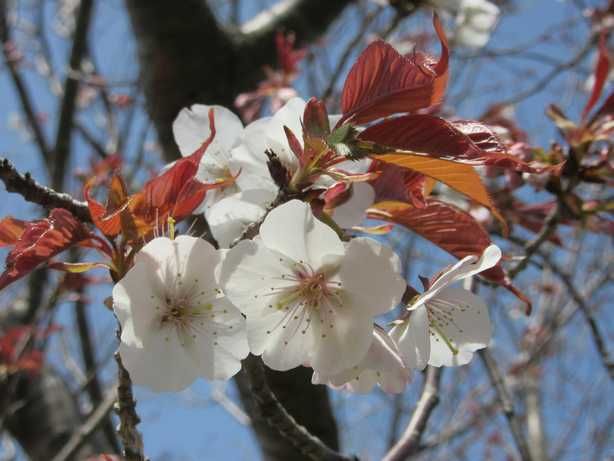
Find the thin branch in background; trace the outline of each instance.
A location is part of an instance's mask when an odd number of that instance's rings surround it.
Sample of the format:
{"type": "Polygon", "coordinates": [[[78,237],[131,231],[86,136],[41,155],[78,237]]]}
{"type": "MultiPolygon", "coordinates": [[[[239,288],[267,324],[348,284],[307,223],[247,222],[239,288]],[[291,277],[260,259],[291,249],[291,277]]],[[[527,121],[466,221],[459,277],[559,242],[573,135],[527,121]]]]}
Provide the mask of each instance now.
{"type": "Polygon", "coordinates": [[[388,449],[392,448],[397,440],[397,436],[400,422],[404,411],[404,394],[400,393],[395,395],[393,399],[392,418],[391,416],[390,423],[388,433],[387,441],[387,445],[388,449]]]}
{"type": "Polygon", "coordinates": [[[101,142],[97,140],[94,136],[83,124],[78,121],[74,121],[74,127],[77,131],[90,146],[99,157],[103,159],[107,157],[108,153],[106,148],[102,144],[101,142]]]}
{"type": "Polygon", "coordinates": [[[529,451],[528,444],[519,421],[516,416],[512,400],[509,392],[505,384],[503,376],[497,366],[495,361],[487,349],[483,349],[479,351],[479,355],[488,373],[491,382],[494,388],[503,413],[506,419],[522,461],[531,461],[532,457],[529,451]]]}
{"type": "Polygon", "coordinates": [[[561,207],[558,201],[548,215],[540,232],[529,242],[525,246],[525,255],[517,264],[517,265],[510,269],[508,273],[509,277],[513,279],[517,275],[526,268],[532,256],[538,251],[541,246],[554,232],[560,218],[560,213],[561,207]]]}
{"type": "Polygon", "coordinates": [[[80,74],[82,62],[87,49],[87,37],[93,9],[94,0],[81,0],[77,16],[75,29],[69,62],[69,66],[64,85],[63,95],[60,107],[60,113],[56,133],[53,160],[51,167],[51,183],[53,188],[62,191],[66,174],[66,168],[69,161],[74,117],[76,110],[76,102],[79,86],[79,80],[76,76],[80,74]]]}
{"type": "Polygon", "coordinates": [[[98,406],[80,427],[76,430],[68,441],[56,455],[52,459],[52,461],[69,461],[77,451],[99,427],[106,419],[114,405],[117,397],[114,385],[106,393],[104,397],[98,406]]]}
{"type": "Polygon", "coordinates": [[[0,0],[0,36],[2,51],[7,70],[8,69],[20,102],[22,110],[25,115],[37,146],[42,156],[46,161],[50,160],[51,156],[49,147],[31,98],[22,75],[18,71],[19,60],[17,58],[18,51],[11,40],[7,15],[8,11],[7,0],[0,0]]]}
{"type": "Polygon", "coordinates": [[[251,355],[243,361],[244,369],[249,379],[253,397],[257,403],[261,415],[269,425],[296,447],[299,452],[311,459],[321,461],[355,461],[356,458],[344,456],[328,447],[318,438],[314,436],[304,427],[299,424],[284,408],[270,389],[266,381],[264,366],[260,358],[251,355]]]}
{"type": "Polygon", "coordinates": [[[365,38],[365,33],[368,28],[381,12],[385,8],[380,6],[365,16],[357,30],[357,32],[353,39],[349,42],[342,53],[340,58],[337,59],[337,63],[329,79],[329,82],[322,94],[321,99],[325,101],[331,97],[339,78],[349,59],[356,48],[365,38]]]}
{"type": "Polygon", "coordinates": [[[442,370],[439,368],[429,366],[426,371],[423,389],[415,410],[407,427],[405,432],[401,438],[384,457],[382,461],[400,461],[405,460],[419,451],[422,437],[426,429],[428,421],[433,411],[439,402],[439,392],[442,370]]]}
{"type": "Polygon", "coordinates": [[[530,88],[523,91],[505,100],[499,102],[500,106],[514,105],[538,93],[543,90],[555,80],[557,76],[561,75],[565,71],[572,69],[581,63],[588,55],[593,48],[597,38],[596,34],[587,41],[587,42],[571,59],[560,64],[552,69],[530,88]]]}
{"type": "MultiPolygon", "coordinates": [[[[84,299],[85,295],[85,286],[80,286],[76,293],[78,297],[74,304],[75,316],[81,351],[82,359],[85,366],[85,373],[88,378],[85,385],[89,398],[93,407],[97,407],[103,399],[102,391],[97,372],[98,366],[96,359],[94,346],[87,313],[87,304],[84,299]]],[[[114,452],[118,452],[120,448],[117,439],[111,418],[108,416],[102,424],[102,430],[110,446],[113,447],[114,452]]],[[[79,251],[75,249],[71,253],[71,260],[75,261],[79,261],[79,251]]]]}
{"type": "Polygon", "coordinates": [[[591,308],[590,308],[585,300],[576,288],[570,276],[560,267],[544,254],[540,253],[546,265],[561,281],[565,286],[571,297],[577,305],[582,313],[588,325],[594,342],[601,361],[608,374],[610,379],[614,379],[614,362],[610,357],[605,340],[598,327],[597,322],[591,308]]]}
{"type": "Polygon", "coordinates": [[[0,179],[5,185],[7,191],[16,193],[22,196],[26,201],[40,205],[46,209],[63,208],[69,211],[79,219],[84,222],[91,223],[91,217],[86,203],[76,200],[68,194],[64,193],[59,193],[52,189],[38,183],[31,177],[29,173],[21,174],[17,171],[10,161],[4,158],[0,158],[0,179]]]}

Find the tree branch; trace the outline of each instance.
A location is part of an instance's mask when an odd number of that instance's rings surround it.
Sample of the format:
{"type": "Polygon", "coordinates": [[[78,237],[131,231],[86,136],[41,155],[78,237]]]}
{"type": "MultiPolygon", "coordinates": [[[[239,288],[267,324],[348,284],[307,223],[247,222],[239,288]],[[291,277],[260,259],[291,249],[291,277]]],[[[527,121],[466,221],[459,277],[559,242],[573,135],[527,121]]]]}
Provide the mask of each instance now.
{"type": "Polygon", "coordinates": [[[106,392],[104,399],[100,402],[98,406],[86,420],[72,435],[60,451],[52,459],[52,461],[67,461],[71,459],[75,453],[88,439],[98,428],[105,421],[117,398],[117,394],[114,386],[106,392]]]}
{"type": "Polygon", "coordinates": [[[318,37],[340,14],[353,0],[281,0],[268,10],[264,11],[248,22],[240,28],[242,35],[240,39],[241,43],[252,51],[259,50],[265,54],[269,54],[274,44],[275,33],[280,30],[290,30],[296,33],[298,43],[309,43],[318,37]]]}
{"type": "Polygon", "coordinates": [[[0,179],[5,185],[7,191],[19,194],[27,201],[40,205],[46,209],[63,208],[69,211],[83,222],[90,223],[92,222],[88,207],[85,202],[78,201],[68,194],[64,193],[59,193],[52,189],[37,183],[27,172],[23,175],[19,173],[8,159],[4,158],[0,158],[0,179]]]}
{"type": "Polygon", "coordinates": [[[62,190],[65,176],[65,170],[69,160],[74,116],[76,108],[76,100],[79,84],[78,76],[81,70],[81,64],[87,48],[87,36],[92,13],[94,0],[81,0],[77,17],[68,70],[64,86],[63,95],[56,133],[53,161],[51,165],[51,182],[53,189],[62,190]]]}
{"type": "MultiPolygon", "coordinates": [[[[85,292],[85,287],[79,287],[77,290],[78,299],[74,303],[76,321],[82,358],[85,366],[85,373],[89,378],[86,384],[86,389],[91,403],[94,407],[100,405],[103,400],[103,395],[98,374],[98,366],[95,355],[95,351],[91,336],[90,326],[87,313],[87,304],[84,300],[85,292]]],[[[104,417],[101,429],[110,445],[116,453],[120,450],[115,431],[110,417],[104,417]]],[[[79,250],[73,249],[71,253],[71,259],[75,261],[79,261],[79,250]]]]}
{"type": "Polygon", "coordinates": [[[560,267],[550,259],[547,255],[540,253],[546,265],[561,281],[565,286],[574,302],[575,302],[582,313],[589,328],[599,356],[602,363],[609,375],[610,379],[614,379],[614,362],[610,357],[605,339],[599,330],[595,317],[591,309],[575,286],[570,276],[560,267]]]}
{"type": "Polygon", "coordinates": [[[266,18],[243,28],[245,32],[235,29],[226,31],[217,22],[204,0],[183,0],[179,2],[169,2],[165,0],[125,0],[137,41],[147,110],[157,130],[159,141],[168,162],[175,160],[179,154],[172,135],[172,123],[180,110],[195,103],[218,104],[232,108],[237,94],[254,89],[264,77],[263,66],[276,64],[276,52],[274,36],[278,29],[294,30],[300,43],[311,41],[325,31],[328,26],[353,0],[284,0],[264,14],[266,18]]]}
{"type": "Polygon", "coordinates": [[[344,456],[329,448],[318,438],[314,436],[304,427],[299,424],[285,409],[268,386],[265,375],[265,368],[260,358],[251,355],[243,361],[243,366],[249,379],[253,399],[257,401],[260,416],[264,418],[268,424],[293,445],[301,454],[310,459],[321,461],[349,461],[356,459],[344,456]]]}
{"type": "Polygon", "coordinates": [[[9,26],[7,20],[7,7],[6,0],[0,0],[0,35],[3,57],[19,99],[23,112],[25,115],[37,146],[44,160],[49,161],[51,157],[46,138],[43,131],[32,100],[24,80],[18,70],[18,61],[11,55],[11,51],[17,51],[11,41],[9,26]]]}
{"type": "Polygon", "coordinates": [[[382,461],[402,461],[406,459],[419,451],[421,438],[426,428],[429,419],[433,411],[439,402],[439,389],[442,370],[439,368],[429,366],[426,371],[425,379],[423,389],[415,410],[407,427],[405,432],[401,438],[384,457],[382,461]]]}
{"type": "Polygon", "coordinates": [[[488,349],[483,349],[479,351],[479,355],[488,373],[491,382],[495,390],[504,415],[506,419],[522,461],[531,461],[532,459],[525,436],[523,433],[520,423],[516,417],[511,397],[505,384],[504,379],[488,349]]]}
{"type": "Polygon", "coordinates": [[[561,207],[559,202],[557,201],[555,205],[547,216],[543,226],[539,233],[529,242],[525,246],[525,255],[517,264],[517,265],[510,269],[508,273],[509,277],[513,279],[517,275],[526,268],[532,256],[538,251],[541,246],[552,234],[555,230],[560,218],[560,213],[561,207]]]}
{"type": "Polygon", "coordinates": [[[117,402],[116,410],[120,420],[118,432],[123,445],[123,455],[127,461],[145,461],[145,457],[143,453],[143,441],[141,435],[136,427],[140,422],[140,418],[136,412],[136,403],[133,396],[132,388],[132,384],[129,373],[123,365],[119,351],[116,351],[115,357],[118,367],[117,402]]]}

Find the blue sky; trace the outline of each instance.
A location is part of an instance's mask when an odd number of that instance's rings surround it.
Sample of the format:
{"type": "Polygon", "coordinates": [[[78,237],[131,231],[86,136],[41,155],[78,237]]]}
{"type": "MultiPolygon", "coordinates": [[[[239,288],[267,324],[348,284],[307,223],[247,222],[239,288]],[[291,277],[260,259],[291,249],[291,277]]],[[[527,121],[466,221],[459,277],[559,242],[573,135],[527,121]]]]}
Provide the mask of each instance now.
{"type": "MultiPolygon", "coordinates": [[[[211,398],[211,385],[200,380],[186,392],[178,394],[156,394],[137,388],[138,409],[143,421],[139,427],[144,434],[146,450],[152,461],[213,459],[252,460],[258,455],[258,448],[249,430],[211,398]]],[[[106,0],[97,4],[96,19],[89,38],[100,43],[95,49],[96,60],[109,81],[121,82],[132,79],[137,71],[135,44],[129,31],[129,25],[120,0],[106,0]]],[[[374,437],[374,428],[388,427],[389,411],[382,403],[391,399],[377,391],[371,395],[358,397],[332,392],[336,410],[347,429],[341,433],[345,451],[377,459],[383,451],[382,437],[374,437]]],[[[505,18],[487,46],[489,50],[509,49],[529,41],[543,31],[565,19],[573,7],[570,2],[551,0],[531,1],[519,1],[517,10],[505,18]]],[[[517,68],[522,63],[511,60],[496,64],[484,60],[483,66],[469,81],[476,92],[460,106],[459,114],[467,118],[478,115],[491,103],[514,94],[530,75],[526,67],[517,68]],[[492,89],[492,83],[501,81],[503,74],[507,83],[501,88],[492,89]]],[[[518,123],[528,131],[535,142],[546,146],[556,135],[552,125],[543,113],[546,105],[552,102],[562,105],[574,117],[579,114],[586,95],[580,92],[562,93],[559,89],[566,87],[573,75],[567,74],[552,81],[547,90],[517,106],[518,123]]],[[[42,182],[46,180],[35,149],[7,124],[11,114],[19,112],[19,107],[6,72],[0,73],[0,99],[3,109],[0,124],[0,152],[14,162],[19,170],[32,172],[33,176],[42,182]]],[[[110,350],[115,340],[113,318],[99,302],[109,294],[108,287],[100,287],[90,291],[96,301],[91,305],[95,339],[101,353],[110,350]]],[[[29,74],[28,83],[32,89],[37,107],[51,116],[56,113],[56,100],[45,91],[42,79],[29,74]]],[[[23,202],[19,196],[5,193],[0,204],[0,215],[10,214],[29,219],[36,208],[23,202]]],[[[555,59],[568,59],[584,43],[585,29],[578,38],[570,37],[570,45],[560,46],[540,45],[537,50],[555,59]]],[[[344,43],[353,37],[357,24],[350,17],[336,39],[328,43],[331,59],[338,57],[344,43]]],[[[65,326],[65,336],[71,350],[79,350],[70,333],[73,323],[72,304],[64,303],[59,309],[57,320],[65,326]]],[[[444,252],[420,242],[418,248],[432,256],[438,267],[451,261],[444,252]]],[[[55,53],[55,64],[64,63],[67,47],[50,32],[48,36],[55,53]]],[[[461,380],[466,375],[482,371],[479,364],[473,364],[471,368],[448,374],[446,380],[461,380]]],[[[465,79],[462,67],[472,63],[454,59],[451,70],[451,82],[457,77],[465,79]]],[[[406,403],[414,402],[421,380],[416,379],[404,397],[406,403]]],[[[576,370],[581,375],[589,375],[595,371],[595,363],[586,362],[576,370]]],[[[414,267],[411,279],[414,283],[418,274],[432,275],[432,267],[414,267]]],[[[430,30],[430,22],[422,16],[410,21],[417,28],[430,30]]],[[[79,141],[73,145],[82,163],[89,148],[79,141]]],[[[243,19],[249,18],[258,2],[244,2],[247,6],[241,15],[243,19]]],[[[137,133],[141,131],[147,120],[142,114],[136,117],[137,133]]],[[[136,134],[127,147],[128,155],[133,154],[137,143],[136,134]]],[[[298,80],[297,87],[304,97],[312,96],[305,93],[306,81],[298,80]]],[[[546,64],[534,63],[533,68],[542,74],[549,69],[546,64]]],[[[45,127],[49,135],[53,132],[56,120],[50,119],[45,127]]],[[[1,293],[0,306],[11,301],[10,294],[1,293]]],[[[106,368],[103,378],[108,384],[112,378],[112,369],[106,368]]],[[[60,350],[60,341],[56,339],[51,346],[52,355],[60,350]]],[[[236,391],[230,383],[225,390],[232,399],[236,391]]],[[[515,303],[509,295],[499,293],[502,300],[515,303]]],[[[479,455],[481,447],[476,447],[472,459],[479,455]]],[[[49,1],[48,16],[54,12],[49,1]]],[[[407,237],[403,233],[399,238],[405,243],[407,237]]],[[[584,77],[576,76],[579,86],[584,77]]],[[[519,325],[529,320],[519,319],[519,325]]],[[[591,69],[586,62],[583,69],[591,69]]],[[[155,156],[151,162],[159,162],[155,156]]]]}

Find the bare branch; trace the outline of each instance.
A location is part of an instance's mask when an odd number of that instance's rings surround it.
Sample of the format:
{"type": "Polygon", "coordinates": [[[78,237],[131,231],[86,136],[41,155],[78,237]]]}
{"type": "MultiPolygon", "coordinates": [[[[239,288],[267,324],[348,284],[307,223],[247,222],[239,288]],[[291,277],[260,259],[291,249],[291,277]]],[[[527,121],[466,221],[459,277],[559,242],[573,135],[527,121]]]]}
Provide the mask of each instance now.
{"type": "Polygon", "coordinates": [[[80,427],[73,433],[71,437],[59,452],[52,459],[52,461],[66,461],[72,458],[75,453],[88,439],[106,419],[116,400],[117,394],[113,385],[106,393],[104,398],[98,406],[80,427]]]}
{"type": "Polygon", "coordinates": [[[73,129],[73,121],[76,108],[76,100],[79,84],[79,79],[74,77],[81,71],[81,64],[87,48],[87,36],[93,8],[94,0],[81,0],[77,17],[75,31],[73,39],[68,71],[66,77],[57,128],[53,159],[51,166],[52,187],[57,190],[62,190],[65,176],[65,171],[70,155],[71,134],[73,129]]]}
{"type": "Polygon", "coordinates": [[[11,55],[11,50],[15,51],[14,46],[11,40],[9,26],[7,20],[7,4],[6,0],[0,0],[0,37],[3,57],[19,99],[23,112],[25,115],[37,146],[44,160],[50,161],[50,153],[46,138],[43,131],[32,100],[23,78],[18,69],[18,63],[13,55],[11,55]]]}
{"type": "Polygon", "coordinates": [[[522,460],[525,461],[531,461],[532,459],[528,446],[527,441],[523,433],[521,425],[516,416],[510,394],[505,384],[503,376],[499,370],[493,358],[488,350],[484,349],[479,351],[480,357],[488,373],[491,382],[495,390],[503,412],[522,460]]]}
{"type": "Polygon", "coordinates": [[[415,410],[405,432],[401,438],[384,457],[382,461],[402,461],[406,459],[419,451],[421,438],[426,428],[429,419],[433,411],[439,402],[439,389],[442,370],[439,368],[429,366],[426,371],[424,386],[415,410]]]}
{"type": "Polygon", "coordinates": [[[545,263],[550,269],[564,284],[574,302],[576,303],[583,315],[588,325],[601,361],[609,375],[610,379],[614,379],[614,362],[610,357],[605,340],[598,327],[597,322],[591,309],[585,300],[576,288],[569,274],[568,274],[545,254],[541,253],[545,263]]]}
{"type": "Polygon", "coordinates": [[[4,183],[7,191],[17,193],[27,201],[40,205],[46,209],[61,208],[67,209],[83,222],[91,223],[91,217],[86,203],[76,200],[68,194],[64,193],[59,193],[52,189],[37,183],[27,172],[23,175],[19,173],[8,159],[4,158],[0,158],[0,178],[4,183]]]}
{"type": "MultiPolygon", "coordinates": [[[[87,305],[84,299],[85,291],[85,287],[79,287],[77,291],[78,297],[74,304],[75,314],[81,352],[86,374],[89,378],[85,384],[86,389],[92,406],[98,406],[103,400],[103,395],[98,377],[98,365],[96,359],[94,345],[92,341],[90,327],[87,312],[87,305]]],[[[117,453],[120,449],[112,422],[110,418],[106,417],[102,424],[101,428],[109,444],[117,453]]],[[[76,248],[71,253],[71,259],[75,261],[79,260],[79,252],[76,248]]]]}
{"type": "Polygon", "coordinates": [[[525,245],[525,255],[514,267],[509,270],[509,277],[513,278],[525,269],[531,258],[539,249],[544,242],[550,237],[555,230],[559,220],[560,210],[561,208],[559,203],[557,202],[547,217],[541,230],[533,239],[525,245]]]}

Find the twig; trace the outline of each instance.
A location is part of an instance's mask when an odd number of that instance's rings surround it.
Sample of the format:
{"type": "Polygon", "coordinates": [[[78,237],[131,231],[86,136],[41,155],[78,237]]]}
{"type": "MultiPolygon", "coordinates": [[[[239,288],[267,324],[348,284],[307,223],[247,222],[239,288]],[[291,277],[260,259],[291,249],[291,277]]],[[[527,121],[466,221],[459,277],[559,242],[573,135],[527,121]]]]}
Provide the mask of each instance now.
{"type": "MultiPolygon", "coordinates": [[[[85,383],[85,387],[87,391],[89,398],[93,406],[99,405],[103,398],[100,382],[98,378],[96,357],[91,335],[90,326],[86,309],[87,307],[86,303],[83,299],[85,295],[85,287],[81,287],[77,290],[78,298],[74,304],[76,321],[82,358],[85,366],[85,373],[88,378],[85,383]]],[[[112,422],[110,418],[105,418],[101,428],[109,444],[116,453],[120,449],[112,422]]],[[[78,250],[74,249],[71,254],[71,259],[78,262],[79,256],[78,250]]]]}
{"type": "Polygon", "coordinates": [[[69,158],[74,115],[76,110],[76,101],[79,83],[79,79],[74,76],[81,71],[81,64],[87,48],[87,35],[92,14],[94,0],[81,0],[77,16],[75,30],[69,62],[69,67],[64,86],[63,95],[56,133],[53,161],[51,168],[52,187],[62,190],[65,177],[65,171],[69,158]]]}
{"type": "Polygon", "coordinates": [[[609,375],[610,379],[614,379],[614,362],[610,357],[607,349],[606,342],[597,325],[597,322],[591,309],[587,304],[585,300],[576,288],[569,275],[560,267],[544,254],[540,253],[544,260],[544,262],[550,269],[562,282],[565,286],[574,302],[575,302],[582,313],[589,327],[596,348],[602,363],[609,375]]]}
{"type": "Polygon", "coordinates": [[[270,389],[266,381],[264,366],[260,358],[250,355],[243,363],[244,370],[248,376],[254,399],[258,404],[258,408],[265,421],[291,443],[305,456],[311,459],[321,461],[356,461],[354,457],[347,457],[329,448],[318,438],[309,433],[307,429],[299,424],[284,408],[270,389]]]}
{"type": "Polygon", "coordinates": [[[99,157],[103,159],[107,157],[108,153],[105,147],[95,137],[82,123],[75,119],[74,123],[74,127],[83,138],[90,146],[99,157]]]}
{"type": "Polygon", "coordinates": [[[23,175],[19,173],[8,159],[4,158],[0,158],[0,178],[4,183],[7,191],[20,194],[25,200],[42,206],[47,209],[58,208],[62,208],[66,209],[72,213],[83,222],[91,223],[91,217],[86,203],[76,200],[68,194],[64,193],[59,193],[52,189],[37,183],[27,172],[23,175]]]}
{"type": "Polygon", "coordinates": [[[389,427],[387,441],[387,446],[389,449],[393,447],[397,439],[397,434],[404,408],[403,402],[404,398],[403,392],[394,396],[394,405],[389,427]]]}
{"type": "Polygon", "coordinates": [[[506,419],[522,461],[532,461],[527,442],[519,422],[516,417],[511,397],[505,384],[504,379],[497,366],[493,358],[488,350],[484,349],[478,352],[487,371],[492,384],[495,390],[504,415],[506,419]]]}
{"type": "Polygon", "coordinates": [[[560,64],[553,68],[536,83],[531,88],[527,89],[508,99],[500,102],[502,106],[512,105],[516,104],[533,95],[543,90],[559,75],[565,71],[571,69],[580,63],[589,53],[593,48],[597,35],[593,35],[581,49],[578,53],[569,60],[560,64]]]}
{"type": "MultiPolygon", "coordinates": [[[[368,28],[384,8],[382,7],[378,7],[364,18],[354,38],[349,42],[340,58],[337,61],[337,63],[329,79],[329,84],[322,94],[322,100],[327,100],[331,96],[339,78],[354,50],[365,37],[368,28]]],[[[399,16],[395,16],[395,23],[399,16]]]]}
{"type": "Polygon", "coordinates": [[[540,231],[525,247],[525,255],[517,264],[517,265],[510,269],[508,273],[509,277],[513,279],[517,275],[523,270],[525,269],[529,262],[531,257],[538,251],[540,247],[552,234],[555,230],[558,223],[561,208],[558,200],[555,205],[546,218],[544,225],[540,231]]]}
{"type": "Polygon", "coordinates": [[[62,448],[52,459],[52,461],[68,461],[76,452],[88,439],[106,419],[116,400],[116,396],[115,388],[113,387],[107,391],[104,398],[98,406],[80,427],[74,432],[70,438],[62,448]]]}
{"type": "Polygon", "coordinates": [[[49,162],[50,158],[50,151],[36,111],[25,82],[18,70],[19,61],[13,56],[11,56],[11,50],[15,47],[11,41],[9,26],[7,20],[8,14],[6,0],[0,0],[0,37],[3,56],[21,105],[36,143],[44,160],[49,162]]]}
{"type": "Polygon", "coordinates": [[[439,368],[429,366],[427,369],[423,389],[415,410],[407,427],[405,432],[401,438],[384,457],[382,461],[401,461],[406,459],[419,451],[422,436],[425,431],[428,421],[433,411],[439,402],[439,389],[442,370],[439,368]]]}
{"type": "Polygon", "coordinates": [[[118,366],[117,402],[116,411],[120,420],[118,432],[123,445],[123,455],[127,461],[145,461],[146,459],[143,453],[143,442],[142,437],[136,427],[140,423],[140,419],[136,411],[136,403],[133,396],[131,379],[129,373],[124,367],[118,350],[114,355],[118,366]]]}

